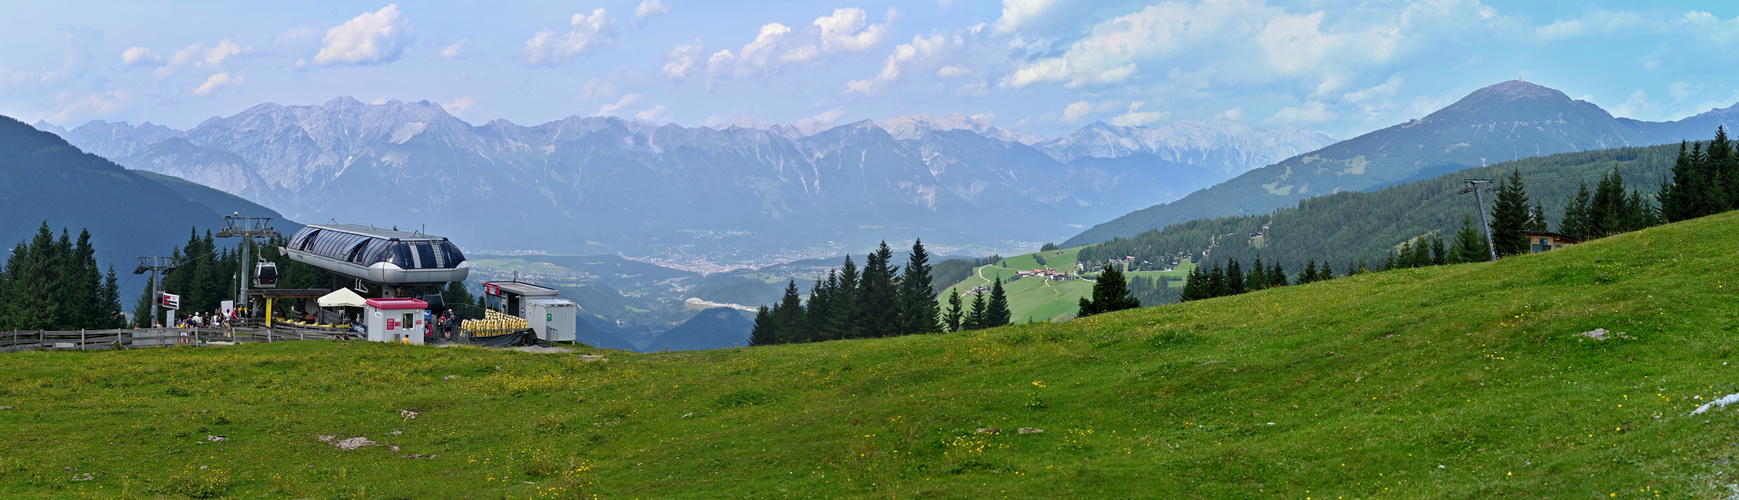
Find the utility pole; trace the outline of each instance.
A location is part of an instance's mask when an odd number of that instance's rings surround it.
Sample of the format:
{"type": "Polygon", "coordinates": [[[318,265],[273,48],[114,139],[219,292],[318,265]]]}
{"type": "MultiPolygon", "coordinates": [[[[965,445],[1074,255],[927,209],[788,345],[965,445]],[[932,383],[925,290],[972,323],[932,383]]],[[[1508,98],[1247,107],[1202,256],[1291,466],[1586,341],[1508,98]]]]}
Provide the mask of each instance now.
{"type": "Polygon", "coordinates": [[[1481,227],[1488,245],[1488,253],[1492,261],[1497,260],[1497,256],[1489,225],[1486,220],[1486,216],[1484,210],[1483,198],[1480,193],[1479,184],[1488,184],[1494,182],[1492,179],[1465,179],[1464,183],[1468,186],[1457,193],[1464,194],[1471,192],[1476,196],[1476,211],[1479,215],[1481,227]]]}
{"type": "MultiPolygon", "coordinates": [[[[156,321],[161,303],[161,289],[160,276],[166,276],[178,267],[171,257],[139,257],[141,263],[134,271],[134,275],[143,274],[148,271],[152,273],[151,280],[152,293],[150,321],[156,321]]],[[[138,311],[133,312],[136,316],[138,311]]]]}
{"type": "Polygon", "coordinates": [[[253,278],[250,268],[254,263],[250,257],[253,238],[269,238],[282,236],[268,225],[273,218],[267,217],[255,218],[242,216],[237,212],[230,216],[224,217],[226,225],[215,235],[220,238],[238,237],[242,239],[240,247],[240,268],[236,301],[237,308],[247,303],[247,293],[250,283],[253,278]]]}

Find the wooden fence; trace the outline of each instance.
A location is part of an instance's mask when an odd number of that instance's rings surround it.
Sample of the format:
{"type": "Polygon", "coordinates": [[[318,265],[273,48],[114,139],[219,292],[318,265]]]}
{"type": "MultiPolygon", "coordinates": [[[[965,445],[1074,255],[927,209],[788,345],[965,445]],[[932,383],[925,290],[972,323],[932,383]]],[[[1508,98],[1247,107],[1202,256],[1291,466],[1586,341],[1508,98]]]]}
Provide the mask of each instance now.
{"type": "Polygon", "coordinates": [[[333,330],[284,327],[271,330],[260,328],[118,329],[112,330],[46,331],[22,331],[0,332],[0,353],[32,350],[95,350],[214,345],[211,342],[240,343],[330,339],[335,337],[333,330]]]}

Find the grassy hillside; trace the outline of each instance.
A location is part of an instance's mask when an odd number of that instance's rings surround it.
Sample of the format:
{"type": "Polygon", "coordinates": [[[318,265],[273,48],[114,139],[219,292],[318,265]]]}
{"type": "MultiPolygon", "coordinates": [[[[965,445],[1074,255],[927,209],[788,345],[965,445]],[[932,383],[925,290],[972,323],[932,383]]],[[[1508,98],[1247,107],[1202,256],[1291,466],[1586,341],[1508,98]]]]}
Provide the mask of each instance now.
{"type": "Polygon", "coordinates": [[[12,437],[0,463],[0,496],[21,497],[185,494],[246,497],[551,497],[562,496],[762,498],[868,497],[1313,498],[1366,497],[1412,498],[1725,496],[1739,479],[1729,463],[1739,449],[1739,416],[1732,407],[1692,416],[1697,405],[1736,391],[1739,297],[1725,287],[1739,264],[1739,212],[1499,262],[1402,270],[1170,306],[979,332],[654,355],[610,352],[608,361],[588,362],[575,356],[355,343],[298,342],[216,348],[77,353],[20,353],[0,356],[0,426],[12,437]],[[341,452],[315,436],[359,437],[392,444],[341,452]],[[1598,327],[1615,333],[1604,342],[1579,336],[1598,327]]]}

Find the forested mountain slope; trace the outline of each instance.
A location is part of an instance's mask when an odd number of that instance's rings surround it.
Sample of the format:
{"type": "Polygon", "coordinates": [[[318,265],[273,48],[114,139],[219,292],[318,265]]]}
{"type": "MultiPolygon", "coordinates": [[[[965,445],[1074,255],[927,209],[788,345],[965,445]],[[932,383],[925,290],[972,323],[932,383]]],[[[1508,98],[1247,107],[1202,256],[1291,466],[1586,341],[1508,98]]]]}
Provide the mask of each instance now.
{"type": "MultiPolygon", "coordinates": [[[[1202,252],[1211,249],[1207,263],[1232,259],[1247,263],[1258,257],[1270,264],[1277,263],[1295,274],[1310,260],[1331,265],[1336,274],[1346,273],[1348,264],[1363,259],[1376,266],[1391,249],[1405,241],[1437,232],[1447,240],[1461,225],[1466,215],[1478,222],[1473,194],[1457,194],[1468,178],[1498,179],[1519,170],[1531,200],[1544,206],[1549,226],[1556,228],[1566,201],[1584,181],[1592,188],[1602,176],[1618,169],[1627,188],[1639,190],[1651,199],[1677,158],[1679,144],[1637,148],[1622,148],[1529,158],[1451,173],[1369,192],[1346,192],[1303,200],[1290,207],[1263,214],[1193,220],[1084,248],[1080,259],[1098,263],[1129,256],[1156,262],[1177,257],[1204,259],[1202,252]]],[[[1484,197],[1488,207],[1494,200],[1489,193],[1484,197]]]]}
{"type": "Polygon", "coordinates": [[[1483,88],[1446,107],[1419,119],[1384,128],[1249,172],[1176,201],[1139,210],[1094,227],[1066,241],[1066,246],[1100,242],[1195,219],[1266,213],[1304,199],[1348,191],[1367,191],[1510,160],[1568,152],[1665,144],[1709,138],[1717,126],[1739,123],[1739,106],[1714,110],[1673,122],[1648,122],[1614,117],[1594,104],[1568,97],[1560,91],[1521,81],[1509,81],[1483,88]]]}

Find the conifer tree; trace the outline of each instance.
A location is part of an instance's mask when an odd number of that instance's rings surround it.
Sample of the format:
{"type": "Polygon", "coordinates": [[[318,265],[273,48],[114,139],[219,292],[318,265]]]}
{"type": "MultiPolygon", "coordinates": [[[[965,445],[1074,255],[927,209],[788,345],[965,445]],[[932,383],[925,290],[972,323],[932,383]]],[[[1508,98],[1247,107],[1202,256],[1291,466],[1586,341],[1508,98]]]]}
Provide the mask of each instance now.
{"type": "Polygon", "coordinates": [[[897,334],[901,325],[898,320],[897,311],[899,297],[892,268],[889,262],[892,256],[888,246],[884,240],[877,250],[867,257],[859,287],[857,315],[860,319],[857,326],[861,329],[862,336],[868,338],[878,338],[897,334]]]}
{"type": "MultiPolygon", "coordinates": [[[[1564,235],[1579,239],[1590,239],[1590,220],[1589,207],[1592,201],[1592,194],[1589,190],[1586,181],[1580,183],[1577,193],[1571,196],[1566,202],[1563,218],[1561,219],[1558,232],[1564,235]]],[[[1682,145],[1681,147],[1681,162],[1685,156],[1682,145]]]]}
{"type": "Polygon", "coordinates": [[[1258,255],[1254,260],[1252,265],[1252,269],[1246,273],[1244,280],[1244,288],[1248,291],[1253,291],[1263,289],[1268,287],[1267,280],[1267,271],[1258,255]]]}
{"type": "Polygon", "coordinates": [[[1330,265],[1328,265],[1326,259],[1318,268],[1315,280],[1312,282],[1333,280],[1335,276],[1330,265]]]}
{"type": "Polygon", "coordinates": [[[1226,286],[1226,295],[1236,295],[1245,293],[1247,289],[1244,282],[1245,278],[1239,262],[1234,259],[1228,259],[1224,273],[1225,277],[1224,279],[1226,286]]]}
{"type": "Polygon", "coordinates": [[[1486,241],[1474,222],[1472,214],[1464,214],[1464,221],[1457,233],[1453,246],[1457,249],[1451,253],[1457,256],[1455,262],[1480,262],[1490,260],[1486,241]]]}
{"type": "Polygon", "coordinates": [[[1431,240],[1431,265],[1444,265],[1448,263],[1448,257],[1444,241],[1440,233],[1433,233],[1431,240]]]}
{"type": "Polygon", "coordinates": [[[988,322],[987,313],[988,307],[985,298],[986,292],[973,293],[974,296],[969,314],[967,315],[962,328],[966,330],[975,330],[985,328],[988,322]]]}
{"type": "Polygon", "coordinates": [[[105,329],[122,328],[125,323],[125,317],[120,305],[120,294],[116,272],[114,267],[110,264],[98,294],[98,319],[96,323],[92,324],[90,328],[105,329]]]}
{"type": "Polygon", "coordinates": [[[835,339],[847,339],[860,338],[862,330],[857,322],[860,318],[858,313],[860,288],[860,272],[848,253],[840,270],[838,285],[834,292],[834,299],[830,305],[834,319],[830,324],[832,329],[831,336],[835,339]]]}
{"type": "Polygon", "coordinates": [[[1301,272],[1297,282],[1298,285],[1304,285],[1316,281],[1316,263],[1314,259],[1308,259],[1305,268],[1301,272]]]}
{"type": "Polygon", "coordinates": [[[1220,263],[1216,262],[1208,272],[1208,277],[1207,298],[1227,296],[1232,295],[1226,272],[1220,263]]]}
{"type": "Polygon", "coordinates": [[[957,289],[951,288],[948,300],[948,307],[943,316],[944,325],[947,331],[952,332],[961,330],[964,312],[962,308],[962,301],[957,289]]]}
{"type": "MultiPolygon", "coordinates": [[[[1687,142],[1681,141],[1680,148],[1669,178],[1664,179],[1658,194],[1661,216],[1667,222],[1675,222],[1695,217],[1696,210],[1693,206],[1693,194],[1696,190],[1697,181],[1687,142]]],[[[1566,235],[1581,238],[1575,234],[1565,233],[1566,235]]],[[[1586,192],[1586,182],[1582,188],[1586,192]]]]}
{"type": "Polygon", "coordinates": [[[1529,213],[1529,221],[1525,228],[1530,231],[1549,231],[1549,226],[1545,214],[1545,209],[1541,203],[1536,202],[1534,206],[1529,213]]]}
{"type": "Polygon", "coordinates": [[[1000,277],[995,279],[987,305],[983,327],[996,327],[1011,324],[1011,312],[1000,277]]]}
{"type": "Polygon", "coordinates": [[[1518,168],[1512,175],[1502,181],[1498,189],[1490,223],[1491,237],[1496,251],[1500,257],[1528,253],[1528,239],[1520,232],[1527,228],[1530,221],[1529,199],[1518,168]]]}
{"type": "Polygon", "coordinates": [[[1189,271],[1179,298],[1180,302],[1184,302],[1204,299],[1209,297],[1204,291],[1206,287],[1206,279],[1205,272],[1201,266],[1196,266],[1189,271]]]}
{"type": "Polygon", "coordinates": [[[809,341],[814,342],[833,340],[830,327],[832,322],[831,310],[832,298],[831,292],[827,287],[827,280],[817,278],[811,289],[805,311],[805,328],[808,333],[809,341]]]}
{"type": "Polygon", "coordinates": [[[1078,317],[1084,317],[1097,314],[1141,307],[1140,301],[1132,295],[1123,273],[1108,264],[1102,270],[1092,290],[1091,299],[1084,297],[1078,300],[1078,317]]]}
{"type": "Polygon", "coordinates": [[[750,346],[758,346],[773,345],[777,343],[778,334],[769,309],[766,305],[762,305],[758,309],[753,325],[749,342],[750,346]]]}
{"type": "Polygon", "coordinates": [[[795,282],[790,280],[781,301],[775,305],[771,312],[773,322],[777,333],[773,340],[777,343],[800,343],[810,341],[804,328],[805,318],[805,312],[795,282]]]}
{"type": "Polygon", "coordinates": [[[1288,278],[1284,270],[1279,262],[1275,262],[1268,270],[1265,280],[1266,286],[1271,287],[1283,287],[1288,286],[1288,278]]]}
{"type": "Polygon", "coordinates": [[[1735,156],[1734,144],[1729,139],[1722,125],[1718,127],[1715,137],[1706,147],[1707,163],[1705,176],[1709,179],[1708,200],[1708,214],[1720,213],[1734,208],[1735,201],[1739,201],[1739,172],[1739,157],[1735,156]]]}
{"type": "Polygon", "coordinates": [[[938,308],[931,282],[931,267],[928,261],[928,255],[924,248],[920,239],[915,241],[907,263],[900,277],[900,298],[903,305],[900,312],[903,320],[902,334],[932,333],[938,331],[938,308]]]}

